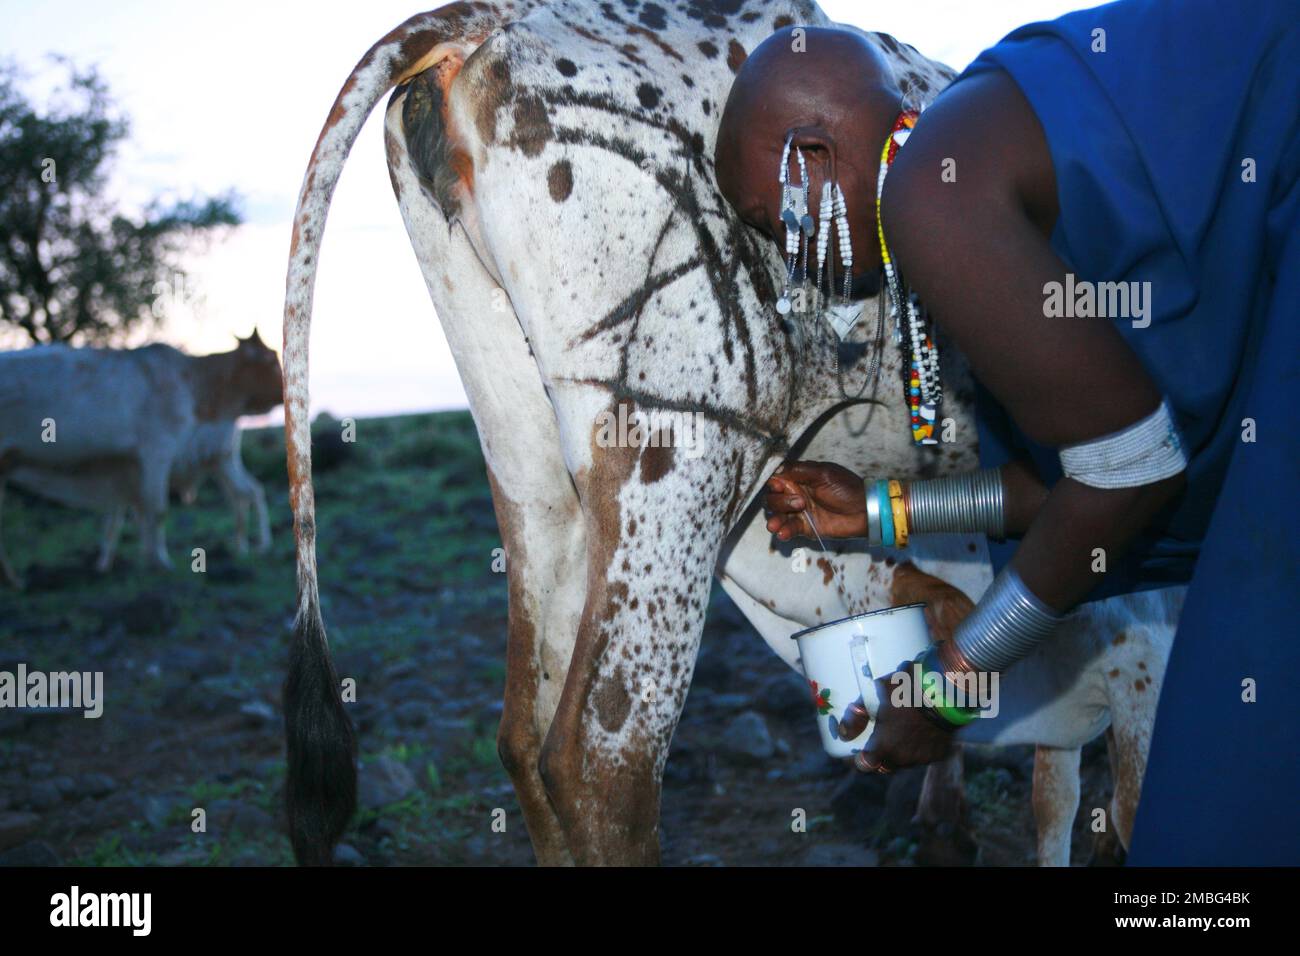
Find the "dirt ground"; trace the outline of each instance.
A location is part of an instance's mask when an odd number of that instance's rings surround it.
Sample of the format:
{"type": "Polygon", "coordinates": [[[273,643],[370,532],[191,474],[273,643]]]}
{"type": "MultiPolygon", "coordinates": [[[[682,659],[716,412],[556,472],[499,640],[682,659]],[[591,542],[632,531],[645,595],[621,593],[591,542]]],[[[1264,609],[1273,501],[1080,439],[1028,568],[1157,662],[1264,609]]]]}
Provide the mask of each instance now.
{"type": "MultiPolygon", "coordinates": [[[[280,808],[284,772],[279,704],[293,601],[292,547],[279,429],[245,433],[245,460],[266,485],[273,518],[274,548],[265,556],[237,556],[228,542],[232,521],[214,485],[205,486],[195,507],[173,506],[168,533],[175,569],[168,574],[141,567],[128,529],[118,568],[102,577],[92,572],[98,519],[10,492],[3,521],[9,553],[29,581],[25,594],[0,590],[0,669],[103,671],[105,706],[98,720],[65,711],[0,709],[0,864],[279,865],[292,863],[280,808]],[[206,571],[190,570],[193,548],[205,548],[206,571]]],[[[494,746],[504,680],[506,577],[491,570],[498,537],[482,462],[467,413],[362,420],[350,445],[326,422],[317,449],[321,590],[336,666],[357,685],[361,807],[337,858],[350,865],[529,865],[533,858],[521,815],[494,746]]],[[[662,824],[663,861],[669,865],[1028,865],[1034,863],[1030,748],[967,751],[968,833],[928,832],[912,822],[921,773],[864,778],[822,755],[803,682],[775,657],[725,596],[715,589],[696,673],[665,773],[662,824]]],[[[1110,783],[1104,746],[1084,750],[1082,800],[1073,838],[1076,865],[1092,857],[1091,809],[1108,804],[1110,783]]]]}

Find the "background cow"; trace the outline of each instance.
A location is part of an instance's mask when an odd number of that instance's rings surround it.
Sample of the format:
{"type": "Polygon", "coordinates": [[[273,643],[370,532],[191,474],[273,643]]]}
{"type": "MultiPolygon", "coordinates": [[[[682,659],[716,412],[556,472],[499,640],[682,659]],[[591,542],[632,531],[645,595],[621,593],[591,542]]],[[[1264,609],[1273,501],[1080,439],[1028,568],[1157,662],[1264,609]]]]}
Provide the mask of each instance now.
{"type": "MultiPolygon", "coordinates": [[[[270,539],[263,493],[239,462],[237,416],[266,413],[280,403],[282,382],[277,356],[255,333],[230,352],[191,357],[167,345],[154,345],[132,350],[82,349],[54,346],[0,354],[0,507],[7,480],[64,503],[107,512],[99,565],[105,571],[110,564],[125,510],[129,507],[139,518],[142,552],[160,565],[170,566],[162,522],[170,489],[192,492],[202,475],[213,470],[236,511],[237,538],[242,538],[243,514],[250,502],[258,514],[260,546],[270,539]]],[[[0,540],[0,567],[12,585],[20,584],[0,540]]]]}

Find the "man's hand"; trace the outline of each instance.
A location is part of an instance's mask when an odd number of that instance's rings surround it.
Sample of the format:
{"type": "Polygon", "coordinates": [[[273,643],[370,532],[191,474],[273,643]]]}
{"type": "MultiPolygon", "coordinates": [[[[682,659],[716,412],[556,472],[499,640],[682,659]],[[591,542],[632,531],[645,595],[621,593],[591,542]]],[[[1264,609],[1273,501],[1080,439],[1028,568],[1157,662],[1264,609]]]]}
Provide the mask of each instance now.
{"type": "Polygon", "coordinates": [[[861,537],[866,535],[865,491],[862,479],[846,468],[829,462],[800,461],[783,465],[767,482],[763,505],[771,516],[765,526],[782,542],[797,536],[812,538],[819,534],[824,537],[861,537]],[[816,528],[810,527],[805,511],[811,512],[816,528]]]}
{"type": "MultiPolygon", "coordinates": [[[[877,712],[876,723],[867,749],[857,755],[854,761],[855,768],[865,772],[878,772],[882,765],[888,771],[930,763],[947,757],[952,747],[952,733],[938,726],[921,713],[921,709],[914,706],[894,707],[889,700],[894,688],[892,675],[875,681],[881,703],[877,712]]],[[[866,714],[864,709],[856,717],[840,722],[840,736],[849,739],[856,737],[866,727],[866,714]]]]}

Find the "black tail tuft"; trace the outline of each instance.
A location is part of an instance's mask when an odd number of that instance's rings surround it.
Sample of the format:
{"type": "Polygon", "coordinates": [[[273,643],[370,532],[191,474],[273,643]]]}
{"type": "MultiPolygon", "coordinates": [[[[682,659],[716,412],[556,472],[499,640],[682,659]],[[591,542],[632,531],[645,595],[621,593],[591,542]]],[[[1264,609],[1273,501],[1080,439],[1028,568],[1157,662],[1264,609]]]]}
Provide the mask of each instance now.
{"type": "Polygon", "coordinates": [[[289,833],[295,856],[300,865],[323,866],[332,863],[332,852],[355,811],[357,783],[356,762],[357,744],[352,724],[341,699],[341,688],[329,654],[323,623],[318,608],[312,605],[295,623],[289,669],[283,692],[288,764],[286,793],[289,833]]]}

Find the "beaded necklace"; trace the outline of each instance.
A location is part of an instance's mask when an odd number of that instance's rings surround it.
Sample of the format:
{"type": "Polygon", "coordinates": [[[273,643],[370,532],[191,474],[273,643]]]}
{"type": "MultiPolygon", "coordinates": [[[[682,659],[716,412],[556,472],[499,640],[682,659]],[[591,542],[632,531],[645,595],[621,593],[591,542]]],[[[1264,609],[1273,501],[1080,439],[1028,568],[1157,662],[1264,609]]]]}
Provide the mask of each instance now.
{"type": "Polygon", "coordinates": [[[933,339],[928,318],[918,300],[904,284],[892,258],[885,238],[881,216],[881,200],[886,175],[900,148],[907,140],[919,116],[919,110],[905,110],[897,117],[881,152],[877,187],[876,208],[878,233],[888,293],[892,301],[891,310],[903,354],[908,358],[904,368],[904,392],[908,407],[913,440],[916,445],[937,445],[934,431],[938,407],[942,400],[938,351],[933,339]]]}

